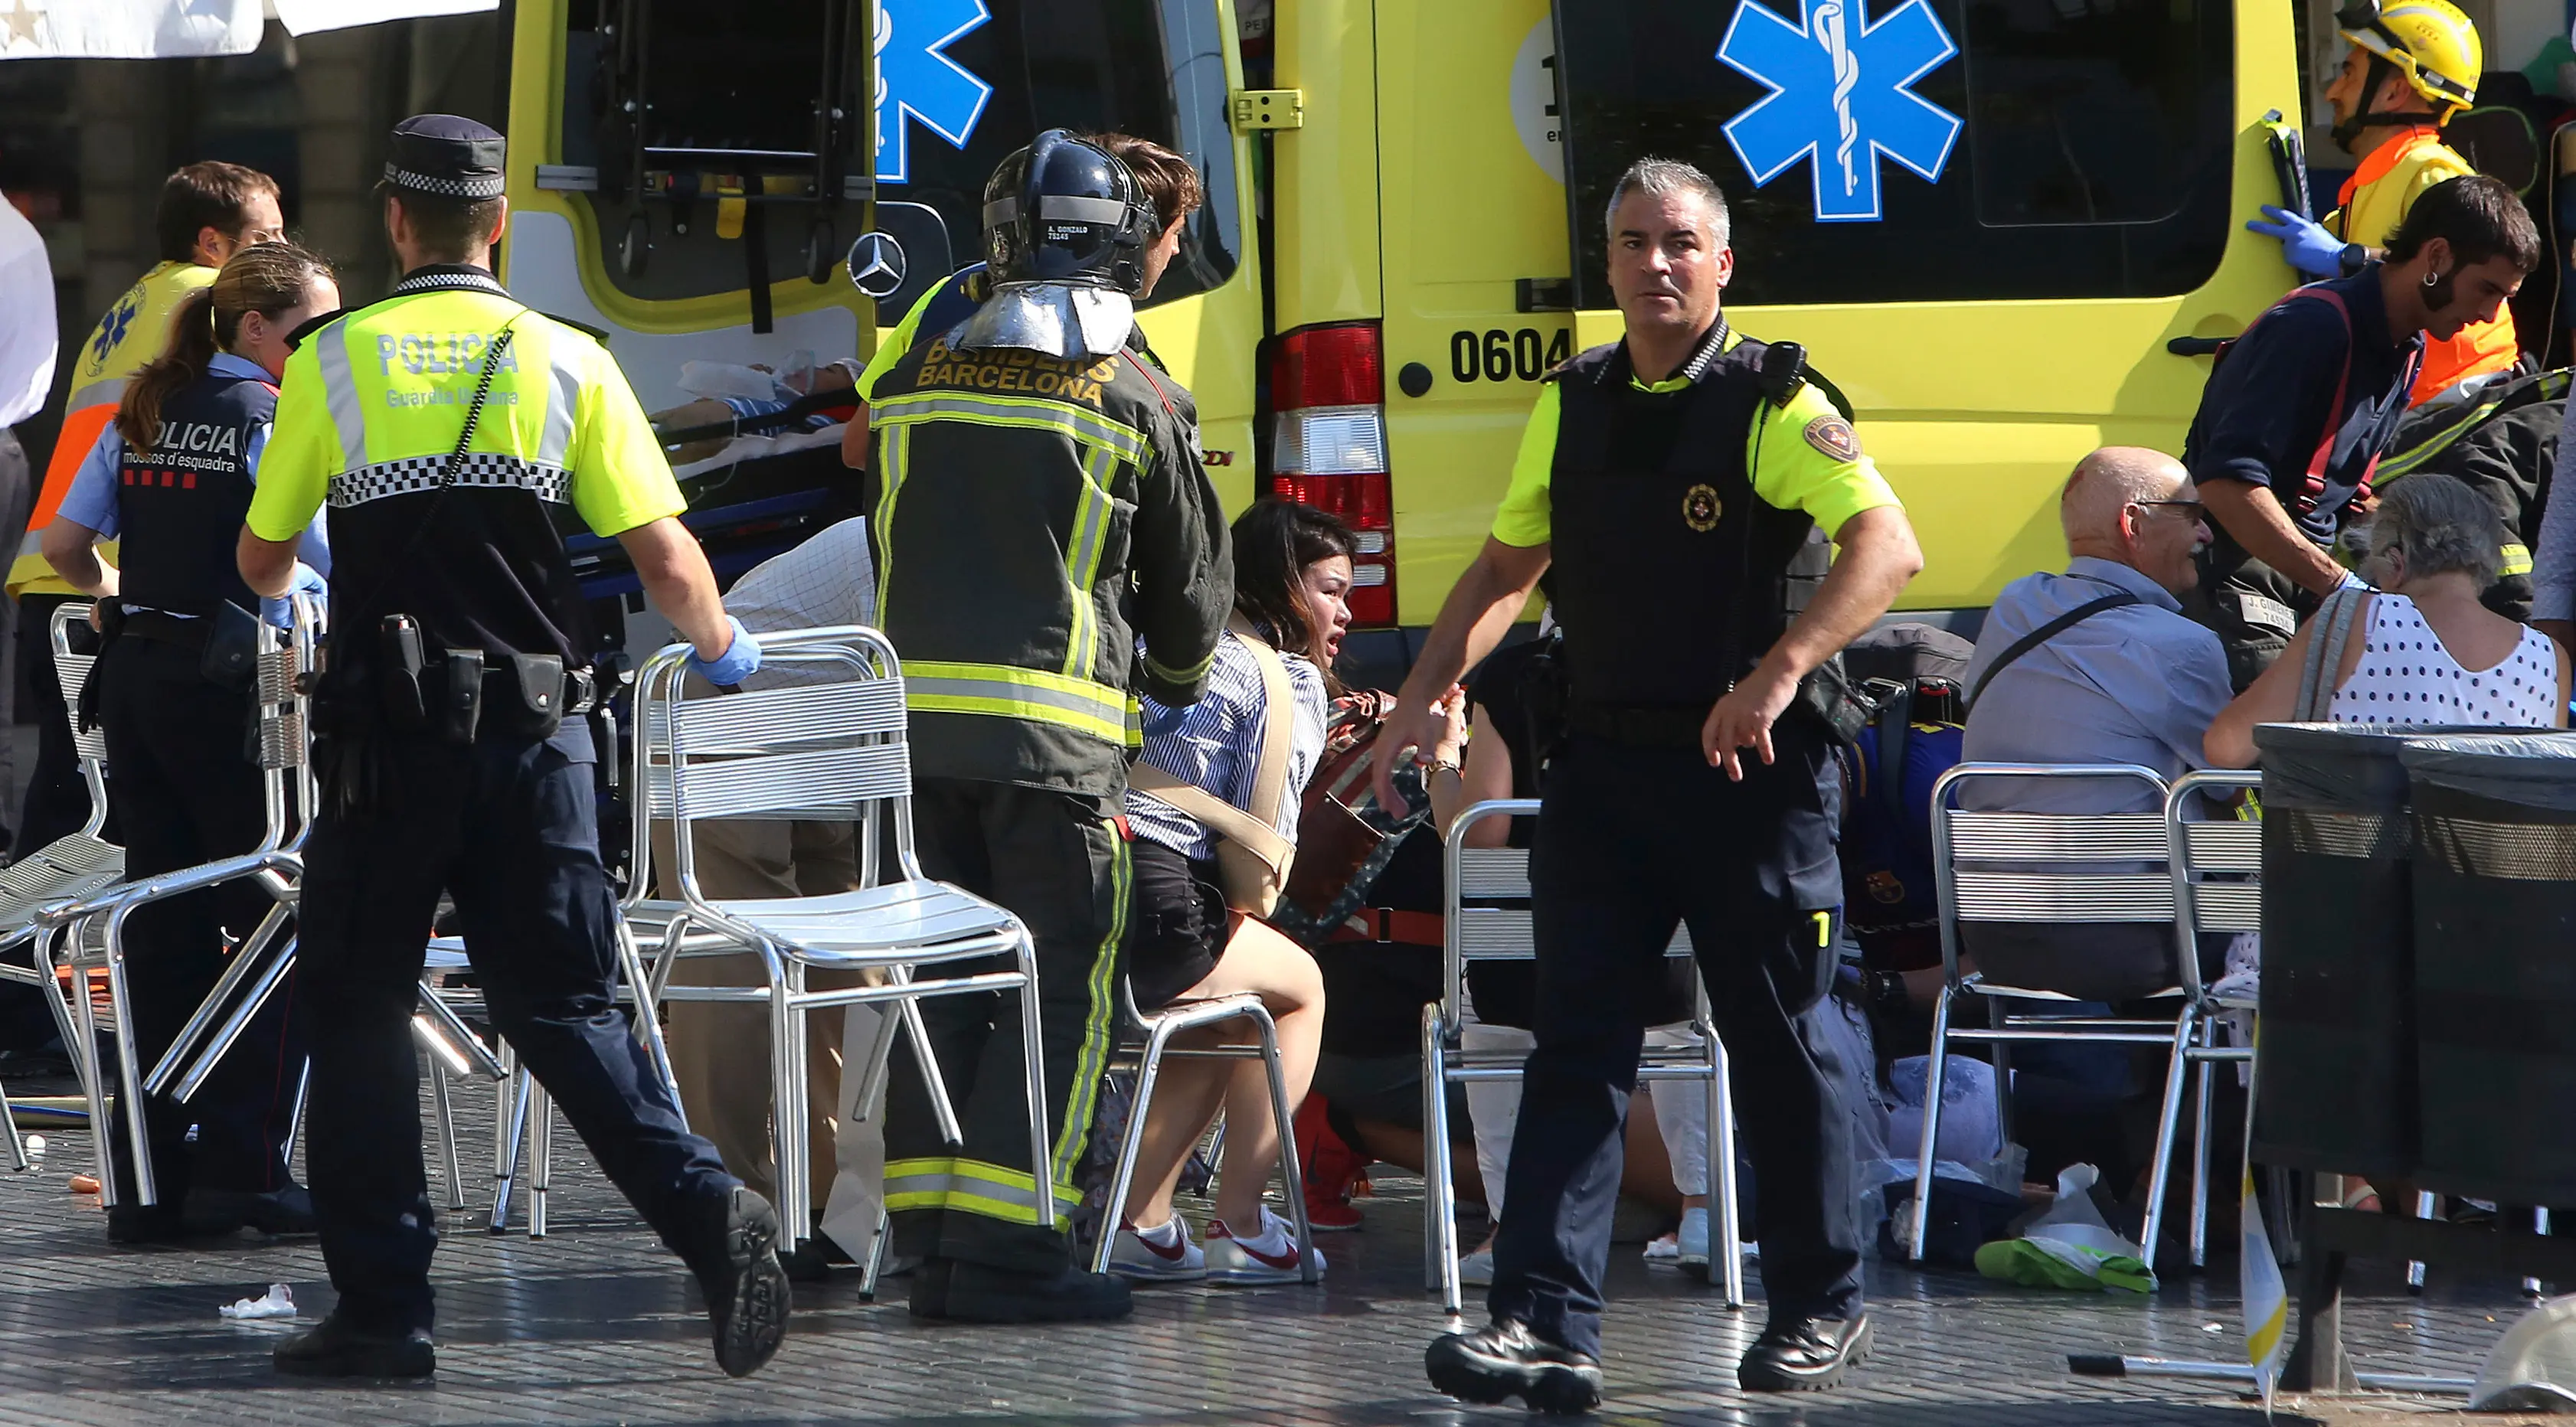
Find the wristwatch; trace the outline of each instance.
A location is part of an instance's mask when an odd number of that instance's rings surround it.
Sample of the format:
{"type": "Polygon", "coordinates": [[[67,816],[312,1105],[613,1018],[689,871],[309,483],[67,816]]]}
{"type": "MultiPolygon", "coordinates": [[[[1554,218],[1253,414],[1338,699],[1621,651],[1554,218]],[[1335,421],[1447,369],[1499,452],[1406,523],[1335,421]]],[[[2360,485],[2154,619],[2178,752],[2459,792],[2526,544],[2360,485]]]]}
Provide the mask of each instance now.
{"type": "Polygon", "coordinates": [[[2359,274],[2369,263],[2369,250],[2364,244],[2353,242],[2346,245],[2341,251],[2339,263],[2342,276],[2349,277],[2359,274]]]}

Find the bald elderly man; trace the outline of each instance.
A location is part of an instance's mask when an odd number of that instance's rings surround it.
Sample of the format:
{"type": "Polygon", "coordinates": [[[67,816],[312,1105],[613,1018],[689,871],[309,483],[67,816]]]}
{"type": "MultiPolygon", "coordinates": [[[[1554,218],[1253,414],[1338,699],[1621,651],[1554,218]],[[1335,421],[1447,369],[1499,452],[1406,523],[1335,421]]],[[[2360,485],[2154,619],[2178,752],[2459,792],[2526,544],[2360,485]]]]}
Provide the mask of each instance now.
{"type": "MultiPolygon", "coordinates": [[[[2203,765],[2202,735],[2232,695],[2224,649],[2215,633],[2183,616],[2180,598],[2196,583],[2194,550],[2211,538],[2195,488],[2180,461],[2153,450],[2109,446],[2083,458],[2061,491],[2060,517],[2070,557],[2064,574],[2034,573],[2007,586],[1989,610],[1967,677],[1972,702],[1962,750],[1966,761],[2053,764],[2135,764],[2170,778],[2203,765]]],[[[2171,984],[2171,926],[2035,927],[1972,924],[1962,930],[1965,946],[1991,981],[2106,1002],[2132,998],[2171,984]]],[[[2137,782],[2032,781],[1970,785],[1971,805],[1990,810],[2080,813],[2146,811],[2156,803],[2137,782]]]]}

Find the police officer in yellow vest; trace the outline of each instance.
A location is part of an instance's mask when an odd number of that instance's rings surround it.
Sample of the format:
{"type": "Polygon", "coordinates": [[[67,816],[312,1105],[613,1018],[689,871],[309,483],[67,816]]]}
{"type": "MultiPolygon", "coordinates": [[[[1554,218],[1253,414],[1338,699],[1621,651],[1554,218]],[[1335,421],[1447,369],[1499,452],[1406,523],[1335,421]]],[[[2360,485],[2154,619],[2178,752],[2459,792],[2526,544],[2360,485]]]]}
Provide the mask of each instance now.
{"type": "MultiPolygon", "coordinates": [[[[1518,1396],[1540,1412],[1583,1412],[1599,1402],[1602,1287],[1642,1033],[1632,992],[1658,973],[1677,926],[1686,924],[1733,1073],[1756,1199],[1768,1320],[1736,1367],[1746,1391],[1830,1388],[1867,1349],[1849,1114],[1835,1088],[1835,1051],[1818,1027],[1836,966],[1838,789],[1828,745],[1855,721],[1836,659],[1922,567],[1912,529],[1830,389],[1804,368],[1802,351],[1733,332],[1720,306],[1735,265],[1725,201],[1711,178],[1688,164],[1644,158],[1614,183],[1608,209],[1609,283],[1624,318],[1624,340],[1587,351],[1548,374],[1487,542],[1441,607],[1380,741],[1425,761],[1444,733],[1443,693],[1499,643],[1546,572],[1566,642],[1570,736],[1550,767],[1529,866],[1539,1002],[1484,1327],[1441,1337],[1425,1354],[1432,1384],[1471,1403],[1518,1396]],[[1826,537],[1840,548],[1819,575],[1826,537]]],[[[1392,806],[1394,790],[1382,763],[1377,796],[1392,806]]]]}
{"type": "MultiPolygon", "coordinates": [[[[2360,161],[2339,192],[2337,209],[2319,223],[2268,204],[2263,211],[2272,221],[2252,220],[2247,227],[2283,241],[2286,258],[2295,269],[2316,279],[2351,276],[2381,253],[2418,196],[2438,183],[2477,172],[2467,159],[2443,142],[2442,125],[2472,106],[2484,56],[2475,25],[2449,0],[2348,0],[2337,19],[2350,48],[2324,94],[2334,110],[2336,140],[2360,161]]],[[[2447,339],[2430,339],[2410,399],[2419,404],[2469,378],[2511,370],[2520,354],[2510,308],[2491,321],[2474,323],[2447,339]]]]}
{"type": "Polygon", "coordinates": [[[758,644],[724,612],[702,551],[676,518],[686,507],[634,394],[598,342],[515,301],[486,268],[507,219],[502,136],[472,120],[427,114],[393,131],[384,185],[387,231],[406,274],[384,301],[325,321],[291,355],[237,561],[252,591],[274,597],[291,581],[295,539],[327,498],[335,544],[331,658],[315,698],[316,762],[326,795],[307,842],[299,966],[312,1017],[309,1181],[338,1304],[326,1321],[275,1350],[278,1371],[320,1377],[424,1376],[434,1370],[428,1271],[437,1220],[425,1194],[410,1023],[429,925],[442,889],[451,895],[494,1022],[628,1199],[696,1275],[707,1299],[718,1365],[739,1377],[764,1363],[784,1336],[789,1287],[775,1255],[779,1219],[692,1133],[611,995],[616,899],[598,852],[592,742],[586,611],[553,518],[561,510],[621,544],[710,683],[733,686],[759,666],[758,644]]]}
{"type": "MultiPolygon", "coordinates": [[[[212,284],[221,265],[240,248],[284,237],[276,183],[268,175],[239,165],[209,161],[183,166],[167,178],[156,207],[155,228],[160,261],[122,295],[73,354],[65,417],[24,535],[6,577],[6,591],[18,604],[19,639],[28,649],[40,745],[12,852],[19,856],[81,826],[89,804],[54,674],[48,630],[54,609],[77,593],[55,573],[41,552],[41,533],[52,523],[83,461],[115,415],[129,379],[166,351],[172,315],[183,298],[212,284]]],[[[113,543],[99,549],[112,562],[113,543]]]]}
{"type": "Polygon", "coordinates": [[[924,869],[1000,902],[1028,925],[1040,974],[1040,1053],[1052,1127],[1052,1186],[1041,1188],[1032,1157],[1019,1015],[999,998],[938,997],[922,1009],[965,1142],[943,1142],[913,1062],[899,1059],[888,1099],[886,1193],[898,1252],[925,1256],[910,1298],[915,1317],[1016,1323],[1118,1316],[1131,1308],[1123,1282],[1074,1268],[1064,1230],[1114,1028],[1117,962],[1129,897],[1129,860],[1120,802],[1141,732],[1136,690],[1172,707],[1199,699],[1233,595],[1227,526],[1199,459],[1192,397],[1144,357],[1132,310],[1158,220],[1129,168],[1096,143],[1053,129],[1003,162],[984,193],[991,296],[947,331],[930,331],[873,387],[869,476],[881,623],[904,657],[916,784],[912,814],[924,869]],[[1056,1225],[1041,1225],[1039,1194],[1054,1195],[1056,1225]]]}

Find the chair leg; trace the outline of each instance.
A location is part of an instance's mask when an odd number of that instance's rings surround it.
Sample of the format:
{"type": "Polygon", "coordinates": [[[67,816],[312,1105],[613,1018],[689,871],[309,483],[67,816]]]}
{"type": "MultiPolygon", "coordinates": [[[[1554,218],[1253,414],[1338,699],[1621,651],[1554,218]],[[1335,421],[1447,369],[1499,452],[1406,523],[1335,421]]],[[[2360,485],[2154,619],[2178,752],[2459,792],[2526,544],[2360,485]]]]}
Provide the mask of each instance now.
{"type": "MultiPolygon", "coordinates": [[[[1038,996],[1039,982],[1033,940],[1022,928],[1019,945],[1019,962],[1025,979],[1019,990],[1023,1053],[1030,1117],[1031,1173],[1037,1187],[1036,1206],[1040,1228],[1054,1228],[1059,1218],[1055,1200],[1056,1172],[1048,1135],[1050,1117],[1042,1050],[1042,1021],[1038,996]]],[[[915,1032],[924,1060],[936,1065],[927,1036],[920,1033],[916,1015],[915,1032]]],[[[1078,1145],[1071,1152],[1080,1154],[1078,1145]]],[[[944,1087],[940,1099],[945,1103],[944,1087]]]]}
{"type": "MultiPolygon", "coordinates": [[[[2195,1141],[2189,1229],[2190,1266],[2195,1272],[2205,1268],[2212,1175],[2213,1071],[2216,1063],[2203,1059],[2195,1066],[2195,1141]]],[[[2208,1041],[2213,1022],[2203,1021],[2201,1038],[2208,1041]]]]}
{"type": "MultiPolygon", "coordinates": [[[[2011,1044],[2007,1041],[1994,1041],[1989,1046],[1997,1100],[1997,1122],[2002,1152],[2008,1154],[2011,1146],[2017,1142],[2017,1128],[2013,1114],[2011,1044]]],[[[2004,998],[1986,997],[1990,1026],[2000,1029],[2005,1025],[2012,1010],[2004,998]]]]}
{"type": "Polygon", "coordinates": [[[777,1212],[782,1225],[782,1249],[792,1250],[812,1235],[811,1223],[804,1211],[804,1171],[797,1149],[804,1125],[796,1109],[803,1048],[800,1019],[794,1012],[791,989],[786,979],[787,965],[782,959],[771,969],[768,1039],[772,1085],[772,1146],[777,1212]]]}
{"type": "MultiPolygon", "coordinates": [[[[294,966],[297,948],[295,937],[285,940],[279,955],[272,959],[194,1056],[182,1066],[165,1056],[163,1064],[173,1069],[176,1081],[167,1089],[170,1098],[181,1103],[189,1103],[243,1034],[294,966]]],[[[147,1089],[154,1082],[147,1078],[147,1089]]]]}
{"type": "Polygon", "coordinates": [[[434,1055],[429,1057],[433,1104],[433,1121],[447,1192],[447,1209],[452,1213],[467,1208],[468,1200],[463,1187],[461,1162],[454,1118],[450,1080],[444,1064],[434,1055]]]}
{"type": "Polygon", "coordinates": [[[110,914],[107,930],[106,965],[108,975],[123,1117],[132,1153],[135,1189],[139,1203],[148,1207],[158,1204],[156,1177],[151,1158],[147,1124],[141,1086],[142,1075],[122,952],[122,915],[110,914]]]}
{"type": "Polygon", "coordinates": [[[884,1264],[889,1253],[890,1231],[890,1215],[881,1207],[879,1218],[870,1240],[869,1250],[864,1260],[864,1272],[859,1291],[862,1298],[872,1300],[876,1298],[884,1264]]]}
{"type": "Polygon", "coordinates": [[[1426,1007],[1424,1027],[1425,1160],[1424,1183],[1427,1285],[1440,1291],[1444,1312],[1460,1314],[1463,1295],[1459,1277],[1456,1212],[1447,1106],[1446,1029],[1437,1007],[1426,1007]]]}
{"type": "Polygon", "coordinates": [[[1922,1262],[1929,1221],[1929,1200],[1935,1178],[1934,1171],[1939,1120],[1946,1074],[1947,1038],[1953,1001],[1953,989],[1945,985],[1936,999],[1926,1070],[1925,1099],[1908,1255],[1910,1262],[1922,1262]]]}
{"type": "Polygon", "coordinates": [[[550,1094],[539,1084],[533,1084],[528,1100],[529,1117],[529,1237],[533,1240],[546,1238],[548,1231],[548,1192],[550,1188],[551,1145],[555,1115],[550,1094]]]}
{"type": "Polygon", "coordinates": [[[1747,1306],[1743,1265],[1743,1248],[1738,1196],[1735,1115],[1731,1099],[1731,1062],[1712,1025],[1707,1032],[1711,1071],[1707,1092],[1710,1123],[1707,1144],[1710,1189],[1718,1232],[1717,1252],[1723,1257],[1719,1275],[1725,1307],[1739,1310],[1747,1306]]]}
{"type": "Polygon", "coordinates": [[[1283,1184],[1300,1250],[1301,1280],[1310,1287],[1320,1282],[1321,1276],[1304,1190],[1302,1171],[1295,1154],[1294,1109],[1289,1103],[1274,1019],[1265,1009],[1255,1008],[1252,1017],[1260,1033],[1262,1051],[1279,1143],[1283,1184]]]}
{"type": "MultiPolygon", "coordinates": [[[[2405,1282],[2409,1294],[2420,1294],[2425,1287],[2427,1265],[2422,1261],[2411,1260],[2406,1264],[2405,1282]]],[[[2438,1210],[2438,1196],[2430,1191],[2419,1191],[2416,1197],[2416,1218],[2430,1220],[2438,1210]]]]}
{"type": "Polygon", "coordinates": [[[952,1148],[963,1144],[962,1131],[917,1000],[897,1002],[897,1013],[901,1018],[926,1088],[937,1126],[945,1143],[952,1148]]]}
{"type": "Polygon", "coordinates": [[[2189,1064],[2188,1051],[2197,1030],[2198,1018],[2195,1009],[2187,1007],[2180,1014],[2172,1044],[2162,1101],[2141,1241],[2143,1255],[2151,1270],[2156,1258],[2175,1145],[2181,1119],[2185,1077],[2189,1064]]]}
{"type": "Polygon", "coordinates": [[[264,970],[270,942],[281,931],[289,911],[285,903],[273,904],[249,938],[232,953],[222,975],[145,1077],[145,1088],[155,1094],[166,1093],[189,1056],[247,981],[264,970]]]}
{"type": "Polygon", "coordinates": [[[634,1024],[669,1095],[671,1103],[684,1131],[688,1129],[685,1109],[658,1016],[658,1004],[651,992],[632,933],[621,920],[617,928],[616,941],[621,976],[633,1001],[634,1024]]]}
{"type": "MultiPolygon", "coordinates": [[[[92,1145],[102,1205],[113,1208],[118,1202],[109,1138],[116,1130],[109,1116],[103,1068],[98,1051],[98,1031],[95,1009],[88,992],[87,973],[73,956],[55,949],[47,953],[47,965],[61,964],[71,972],[67,988],[58,978],[56,992],[65,998],[64,1014],[76,1027],[67,1045],[71,1047],[87,1101],[92,1145]]],[[[52,933],[54,947],[60,948],[62,933],[52,933]]]]}
{"type": "Polygon", "coordinates": [[[1149,1036],[1138,1065],[1135,1088],[1096,1239],[1092,1259],[1092,1272],[1105,1274],[1124,1218],[1124,1203],[1130,1192],[1160,1068],[1171,1034],[1168,1026],[1158,1024],[1149,1036]]]}
{"type": "MultiPolygon", "coordinates": [[[[889,1068],[894,1039],[906,1024],[898,1005],[880,1003],[875,1032],[868,1051],[857,1072],[861,1077],[854,1102],[853,1119],[865,1121],[875,1112],[889,1068]]],[[[851,1073],[851,1068],[844,1066],[844,1075],[851,1073]]]]}
{"type": "Polygon", "coordinates": [[[14,1108],[8,1104],[4,1088],[0,1090],[0,1121],[5,1121],[12,1167],[15,1172],[26,1173],[32,1166],[24,1141],[15,1121],[14,1108]]]}
{"type": "Polygon", "coordinates": [[[526,1134],[530,1105],[536,1089],[526,1070],[515,1070],[512,1080],[502,1082],[501,1109],[498,1118],[499,1152],[496,1162],[495,1191],[489,1226],[490,1233],[499,1234],[507,1231],[514,1184],[521,1164],[523,1138],[526,1134]]]}
{"type": "Polygon", "coordinates": [[[285,1143],[287,1157],[291,1160],[302,1133],[309,1101],[310,1077],[310,1059],[298,1072],[298,1084],[285,1143]]]}
{"type": "MultiPolygon", "coordinates": [[[[2538,1236],[2551,1236],[2551,1216],[2549,1208],[2542,1206],[2534,1209],[2534,1231],[2538,1236]]],[[[2547,1286],[2538,1277],[2525,1277],[2522,1282],[2524,1295],[2536,1298],[2545,1296],[2547,1286]]]]}

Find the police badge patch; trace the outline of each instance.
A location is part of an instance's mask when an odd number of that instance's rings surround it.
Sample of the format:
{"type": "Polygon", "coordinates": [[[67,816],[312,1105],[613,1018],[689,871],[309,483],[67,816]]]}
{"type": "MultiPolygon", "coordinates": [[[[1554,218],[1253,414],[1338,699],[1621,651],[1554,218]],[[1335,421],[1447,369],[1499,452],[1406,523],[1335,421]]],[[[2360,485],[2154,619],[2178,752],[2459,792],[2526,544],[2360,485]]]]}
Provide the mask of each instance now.
{"type": "Polygon", "coordinates": [[[1687,526],[1695,532],[1705,533],[1715,528],[1722,516],[1723,508],[1716,489],[1706,484],[1694,484],[1685,492],[1682,502],[1682,516],[1687,526]]]}
{"type": "Polygon", "coordinates": [[[1849,423],[1837,415],[1824,415],[1811,420],[1804,428],[1804,438],[1812,447],[1835,460],[1847,462],[1856,460],[1862,452],[1855,432],[1849,423]]]}

